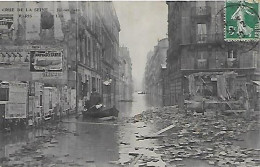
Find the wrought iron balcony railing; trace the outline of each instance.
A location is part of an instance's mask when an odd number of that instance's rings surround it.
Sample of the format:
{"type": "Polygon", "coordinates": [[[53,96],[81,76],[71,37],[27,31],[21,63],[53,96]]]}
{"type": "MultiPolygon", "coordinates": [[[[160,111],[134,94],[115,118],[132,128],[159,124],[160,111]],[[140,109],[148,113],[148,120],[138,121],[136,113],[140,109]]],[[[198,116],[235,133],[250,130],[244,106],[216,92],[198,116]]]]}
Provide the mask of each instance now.
{"type": "Polygon", "coordinates": [[[216,33],[214,34],[200,34],[196,35],[196,39],[195,43],[215,43],[224,42],[224,37],[223,33],[216,33]]]}

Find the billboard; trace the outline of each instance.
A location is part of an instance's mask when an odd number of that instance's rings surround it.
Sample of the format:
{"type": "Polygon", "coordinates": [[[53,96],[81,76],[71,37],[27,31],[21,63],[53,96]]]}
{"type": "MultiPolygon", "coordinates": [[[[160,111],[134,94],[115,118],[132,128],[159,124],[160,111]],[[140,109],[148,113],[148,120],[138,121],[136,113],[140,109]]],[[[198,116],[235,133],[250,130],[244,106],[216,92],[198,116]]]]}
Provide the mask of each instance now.
{"type": "Polygon", "coordinates": [[[62,72],[62,57],[63,53],[62,50],[56,51],[58,50],[52,51],[54,50],[38,50],[36,51],[30,51],[30,71],[33,72],[47,72],[45,71],[54,72],[62,72]]]}

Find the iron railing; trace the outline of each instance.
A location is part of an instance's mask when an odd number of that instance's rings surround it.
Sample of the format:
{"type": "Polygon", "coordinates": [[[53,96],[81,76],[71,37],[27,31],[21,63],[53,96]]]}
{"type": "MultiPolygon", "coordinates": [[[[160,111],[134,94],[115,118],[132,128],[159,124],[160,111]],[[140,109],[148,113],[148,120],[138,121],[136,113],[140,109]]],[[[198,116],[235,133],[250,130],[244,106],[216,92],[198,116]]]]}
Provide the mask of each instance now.
{"type": "Polygon", "coordinates": [[[224,42],[224,37],[223,33],[216,33],[212,34],[200,34],[196,35],[196,43],[215,43],[224,42]]]}

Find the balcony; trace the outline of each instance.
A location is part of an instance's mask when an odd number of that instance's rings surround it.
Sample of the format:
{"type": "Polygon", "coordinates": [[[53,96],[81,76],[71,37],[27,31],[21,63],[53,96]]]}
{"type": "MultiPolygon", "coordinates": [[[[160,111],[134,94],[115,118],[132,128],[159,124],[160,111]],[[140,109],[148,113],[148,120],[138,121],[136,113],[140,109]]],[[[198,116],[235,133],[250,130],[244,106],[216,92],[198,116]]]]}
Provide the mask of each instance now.
{"type": "Polygon", "coordinates": [[[221,60],[223,61],[217,61],[213,59],[215,58],[210,57],[206,59],[199,59],[187,60],[187,58],[182,60],[181,70],[184,71],[188,72],[192,72],[197,71],[197,72],[202,71],[217,71],[236,70],[248,70],[255,69],[257,60],[256,58],[252,58],[252,56],[247,57],[247,59],[244,55],[244,57],[236,58],[228,58],[221,60]]]}
{"type": "Polygon", "coordinates": [[[200,34],[196,35],[196,38],[194,42],[192,42],[198,44],[201,43],[220,43],[224,42],[224,37],[223,33],[217,33],[213,34],[200,34]]]}
{"type": "Polygon", "coordinates": [[[209,6],[205,6],[201,7],[195,7],[191,8],[191,18],[197,22],[202,22],[209,21],[211,17],[211,7],[209,6]]]}

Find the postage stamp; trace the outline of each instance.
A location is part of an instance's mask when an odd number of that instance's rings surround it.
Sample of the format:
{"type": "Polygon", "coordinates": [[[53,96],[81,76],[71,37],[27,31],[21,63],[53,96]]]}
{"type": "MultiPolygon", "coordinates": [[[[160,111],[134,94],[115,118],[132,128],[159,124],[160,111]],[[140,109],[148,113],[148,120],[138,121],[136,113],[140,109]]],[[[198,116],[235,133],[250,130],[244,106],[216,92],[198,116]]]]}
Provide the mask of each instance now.
{"type": "Polygon", "coordinates": [[[260,37],[260,32],[259,13],[259,0],[226,0],[225,7],[225,40],[228,41],[259,41],[260,37]]]}

